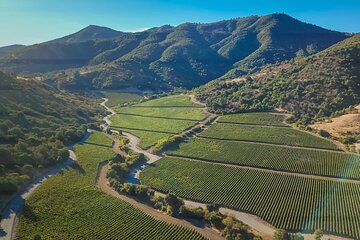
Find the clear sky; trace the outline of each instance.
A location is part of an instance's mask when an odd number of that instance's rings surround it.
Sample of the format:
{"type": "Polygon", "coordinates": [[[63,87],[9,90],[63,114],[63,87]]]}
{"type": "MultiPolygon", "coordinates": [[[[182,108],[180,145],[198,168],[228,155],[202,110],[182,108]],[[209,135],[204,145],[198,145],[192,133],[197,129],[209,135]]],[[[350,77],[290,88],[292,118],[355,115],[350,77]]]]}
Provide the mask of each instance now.
{"type": "Polygon", "coordinates": [[[0,0],[0,28],[2,33],[0,39],[0,46],[8,45],[17,43],[22,44],[33,44],[57,38],[77,31],[91,24],[104,26],[123,31],[140,31],[148,28],[166,24],[177,25],[184,22],[209,22],[238,17],[243,17],[251,15],[263,15],[276,12],[283,12],[300,20],[334,30],[349,32],[360,32],[360,0],[237,0],[0,0]]]}

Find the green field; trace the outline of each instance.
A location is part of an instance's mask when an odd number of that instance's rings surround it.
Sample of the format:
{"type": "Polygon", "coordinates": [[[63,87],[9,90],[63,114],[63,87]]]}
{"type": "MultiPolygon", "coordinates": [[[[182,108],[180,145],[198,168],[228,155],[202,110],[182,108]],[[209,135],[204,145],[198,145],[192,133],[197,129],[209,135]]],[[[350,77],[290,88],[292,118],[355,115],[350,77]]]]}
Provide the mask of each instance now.
{"type": "Polygon", "coordinates": [[[337,150],[338,148],[335,144],[325,139],[311,135],[311,134],[304,132],[291,128],[277,127],[255,126],[249,126],[234,124],[215,123],[207,130],[203,132],[200,136],[221,139],[249,141],[269,143],[285,145],[298,146],[318,148],[329,149],[337,150]]]}
{"type": "Polygon", "coordinates": [[[131,205],[125,202],[104,193],[94,185],[99,162],[114,156],[111,146],[112,140],[101,133],[95,132],[89,140],[89,142],[108,146],[104,147],[97,145],[89,144],[77,145],[76,150],[79,165],[71,168],[58,175],[52,177],[43,184],[38,189],[27,201],[27,206],[24,212],[25,214],[20,217],[20,227],[17,235],[17,239],[33,239],[37,234],[43,239],[153,239],[176,239],[180,240],[187,239],[204,239],[201,235],[191,230],[174,225],[159,221],[145,214],[131,205]]]}
{"type": "Polygon", "coordinates": [[[251,124],[259,125],[280,126],[287,126],[284,122],[285,116],[281,114],[267,113],[242,113],[238,114],[234,114],[224,115],[217,121],[220,122],[234,123],[251,124]]]}
{"type": "Polygon", "coordinates": [[[153,145],[159,140],[171,135],[177,134],[195,125],[197,121],[204,119],[207,115],[201,108],[194,108],[194,104],[187,95],[176,95],[157,99],[142,103],[141,105],[146,103],[148,107],[134,107],[134,106],[115,109],[118,113],[111,117],[112,125],[111,123],[111,128],[124,131],[138,136],[141,140],[139,144],[141,148],[147,148],[153,145]],[[184,106],[182,107],[175,107],[177,106],[184,106]]]}
{"type": "Polygon", "coordinates": [[[110,118],[112,122],[111,127],[115,128],[124,129],[147,130],[152,130],[167,133],[176,133],[180,132],[184,129],[190,127],[194,125],[194,121],[183,120],[165,119],[153,118],[137,116],[116,114],[110,118]]]}
{"type": "Polygon", "coordinates": [[[343,183],[278,174],[227,166],[167,157],[155,163],[153,167],[144,168],[140,178],[142,183],[164,192],[169,192],[185,198],[208,203],[216,203],[239,210],[256,214],[276,227],[296,231],[313,231],[319,228],[327,232],[345,235],[354,238],[360,238],[360,184],[350,183],[343,183]]]}
{"type": "Polygon", "coordinates": [[[161,107],[202,107],[202,106],[191,101],[190,102],[190,97],[187,95],[173,95],[165,97],[147,101],[134,105],[140,107],[140,106],[147,107],[152,107],[156,106],[161,107]]]}
{"type": "Polygon", "coordinates": [[[109,107],[121,106],[122,105],[128,103],[136,102],[143,98],[140,94],[123,92],[109,91],[105,91],[107,92],[102,92],[102,93],[105,97],[109,99],[107,103],[105,104],[109,107]]]}
{"type": "Polygon", "coordinates": [[[206,114],[202,109],[196,108],[157,108],[155,107],[147,108],[125,107],[123,108],[117,108],[116,111],[119,114],[126,114],[143,116],[154,117],[180,119],[184,119],[196,121],[206,118],[206,114]]]}
{"type": "Polygon", "coordinates": [[[319,175],[334,176],[336,177],[360,179],[360,156],[354,154],[341,152],[317,150],[313,149],[305,149],[277,146],[272,146],[264,144],[258,144],[243,142],[238,142],[222,140],[205,139],[197,138],[192,138],[189,142],[180,144],[179,148],[167,153],[192,158],[196,158],[213,161],[265,168],[319,175]]]}

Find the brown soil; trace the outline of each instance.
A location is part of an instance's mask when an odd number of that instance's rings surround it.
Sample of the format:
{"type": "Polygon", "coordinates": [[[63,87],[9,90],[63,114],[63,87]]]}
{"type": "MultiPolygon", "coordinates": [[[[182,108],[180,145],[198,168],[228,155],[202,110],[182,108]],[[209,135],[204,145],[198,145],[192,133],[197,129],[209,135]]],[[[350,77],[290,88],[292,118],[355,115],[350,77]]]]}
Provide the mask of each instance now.
{"type": "Polygon", "coordinates": [[[360,105],[359,105],[352,111],[344,115],[337,117],[331,119],[323,122],[319,122],[314,124],[309,127],[311,127],[318,130],[322,129],[329,132],[332,136],[339,138],[345,136],[349,133],[360,133],[360,105]]]}

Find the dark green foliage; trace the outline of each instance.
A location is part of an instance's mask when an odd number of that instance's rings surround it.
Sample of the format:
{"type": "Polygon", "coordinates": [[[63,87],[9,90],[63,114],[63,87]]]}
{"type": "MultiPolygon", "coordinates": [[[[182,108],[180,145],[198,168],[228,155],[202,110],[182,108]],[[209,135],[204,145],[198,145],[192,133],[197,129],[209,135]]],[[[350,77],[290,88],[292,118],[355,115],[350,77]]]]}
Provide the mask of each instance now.
{"type": "Polygon", "coordinates": [[[319,132],[319,135],[323,137],[327,138],[331,137],[330,133],[325,130],[321,129],[319,132]]]}
{"type": "Polygon", "coordinates": [[[180,199],[178,198],[174,195],[170,193],[166,195],[164,199],[164,202],[167,206],[167,213],[171,216],[178,216],[180,213],[180,209],[184,204],[184,202],[180,199]]]}
{"type": "Polygon", "coordinates": [[[287,232],[285,231],[287,230],[280,229],[276,229],[275,234],[274,232],[273,240],[289,240],[290,238],[287,232]]]}
{"type": "Polygon", "coordinates": [[[49,167],[53,165],[67,160],[69,156],[68,149],[64,146],[80,140],[84,135],[86,131],[86,123],[95,121],[96,113],[100,113],[101,111],[96,102],[70,94],[58,91],[44,84],[31,80],[21,80],[9,75],[0,72],[0,100],[1,104],[0,123],[0,162],[3,174],[0,180],[1,189],[5,192],[12,192],[17,190],[18,186],[28,180],[35,175],[44,167],[49,167]]]}
{"type": "Polygon", "coordinates": [[[195,91],[198,99],[205,102],[210,110],[215,112],[224,113],[259,111],[264,111],[273,109],[277,107],[283,108],[293,113],[295,120],[306,124],[310,123],[313,119],[319,119],[330,116],[352,105],[357,105],[360,101],[360,70],[359,66],[360,52],[360,34],[357,34],[323,51],[309,57],[293,60],[278,66],[272,66],[265,69],[259,74],[254,74],[253,78],[258,79],[255,81],[248,81],[246,80],[234,82],[224,81],[214,81],[200,88],[195,91]]]}
{"type": "Polygon", "coordinates": [[[205,212],[201,207],[193,208],[182,206],[181,206],[179,210],[179,211],[181,215],[182,216],[186,218],[198,219],[200,220],[204,219],[205,212]]]}
{"type": "Polygon", "coordinates": [[[181,135],[172,135],[165,138],[161,139],[156,143],[152,149],[153,152],[157,153],[161,151],[168,150],[172,148],[174,148],[178,146],[180,142],[182,142],[185,136],[181,135]]]}

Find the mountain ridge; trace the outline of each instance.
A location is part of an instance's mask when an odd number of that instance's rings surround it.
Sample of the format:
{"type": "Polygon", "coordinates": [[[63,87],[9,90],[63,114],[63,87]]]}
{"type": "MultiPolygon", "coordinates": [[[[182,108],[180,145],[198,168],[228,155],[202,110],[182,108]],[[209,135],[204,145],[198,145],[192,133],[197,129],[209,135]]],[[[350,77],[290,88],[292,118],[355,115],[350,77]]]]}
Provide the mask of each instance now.
{"type": "Polygon", "coordinates": [[[196,87],[217,78],[240,75],[253,72],[258,70],[267,64],[272,64],[293,58],[300,52],[305,55],[312,54],[328,47],[346,38],[346,34],[329,30],[299,21],[285,14],[272,14],[264,16],[253,16],[220,21],[212,23],[184,23],[174,27],[166,25],[135,33],[125,33],[115,39],[99,41],[75,42],[49,42],[25,48],[15,53],[10,57],[0,58],[0,67],[6,70],[24,73],[47,73],[44,78],[64,88],[119,88],[128,86],[155,89],[171,89],[175,87],[189,88],[196,87]],[[30,56],[36,56],[35,60],[30,56]]]}

